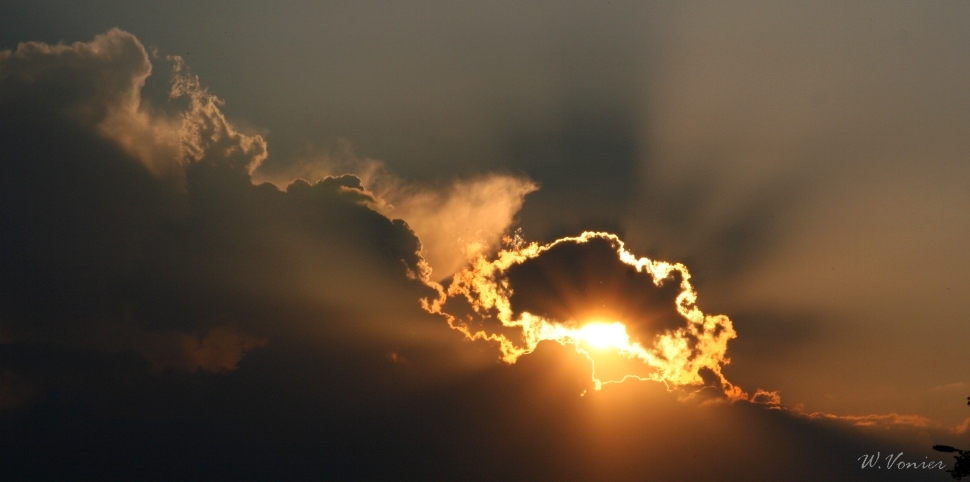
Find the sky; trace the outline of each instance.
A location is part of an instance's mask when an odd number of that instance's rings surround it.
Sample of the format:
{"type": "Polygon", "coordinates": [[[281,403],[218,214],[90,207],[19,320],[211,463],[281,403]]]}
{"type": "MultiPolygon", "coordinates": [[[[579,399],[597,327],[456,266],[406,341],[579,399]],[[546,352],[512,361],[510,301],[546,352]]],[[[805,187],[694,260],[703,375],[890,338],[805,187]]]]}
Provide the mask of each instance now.
{"type": "Polygon", "coordinates": [[[952,456],[929,449],[934,443],[964,447],[970,437],[970,368],[966,359],[970,308],[970,90],[970,6],[959,2],[676,3],[440,2],[68,2],[0,4],[0,388],[1,472],[20,479],[211,480],[444,479],[493,480],[951,480],[940,468],[888,469],[890,453],[905,462],[943,461],[952,469],[952,456]],[[879,453],[877,465],[864,467],[865,456],[879,453]]]}

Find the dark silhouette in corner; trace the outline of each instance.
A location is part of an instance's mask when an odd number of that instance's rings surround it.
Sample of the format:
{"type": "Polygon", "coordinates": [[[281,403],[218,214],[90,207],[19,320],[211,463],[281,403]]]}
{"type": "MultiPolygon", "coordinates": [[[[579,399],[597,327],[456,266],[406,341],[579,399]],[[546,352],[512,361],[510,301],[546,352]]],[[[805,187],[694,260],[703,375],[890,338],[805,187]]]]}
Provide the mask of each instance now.
{"type": "MultiPolygon", "coordinates": [[[[954,469],[947,471],[951,473],[954,479],[960,480],[964,477],[970,477],[970,450],[962,450],[951,446],[943,445],[934,445],[933,449],[937,451],[951,453],[956,453],[954,469]]],[[[967,403],[970,407],[970,397],[967,397],[968,402],[967,403]]]]}

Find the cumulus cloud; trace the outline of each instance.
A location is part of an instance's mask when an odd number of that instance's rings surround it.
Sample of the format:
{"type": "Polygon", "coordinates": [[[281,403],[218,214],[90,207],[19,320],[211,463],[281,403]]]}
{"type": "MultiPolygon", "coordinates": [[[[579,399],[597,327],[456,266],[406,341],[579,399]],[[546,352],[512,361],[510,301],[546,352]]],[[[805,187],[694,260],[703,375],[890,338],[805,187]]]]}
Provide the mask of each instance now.
{"type": "Polygon", "coordinates": [[[473,179],[456,181],[446,188],[441,190],[404,187],[382,191],[379,195],[389,203],[381,210],[390,216],[406,220],[422,241],[423,251],[430,265],[434,269],[433,276],[438,279],[451,275],[480,254],[491,253],[499,246],[501,238],[507,233],[524,201],[525,196],[538,188],[531,180],[505,175],[490,174],[473,179]]]}
{"type": "Polygon", "coordinates": [[[228,122],[220,109],[222,101],[208,92],[175,56],[170,98],[189,100],[173,114],[151,105],[140,93],[153,68],[148,53],[135,36],[116,28],[88,42],[52,45],[32,41],[0,54],[0,108],[11,115],[3,117],[3,201],[0,213],[3,233],[3,329],[5,346],[21,343],[60,344],[99,350],[134,350],[155,366],[221,372],[234,371],[247,352],[272,343],[271,339],[292,332],[325,307],[359,307],[370,318],[397,311],[398,300],[408,299],[416,313],[419,294],[429,292],[417,279],[425,271],[419,241],[407,224],[374,211],[375,199],[354,176],[328,177],[312,183],[297,181],[281,190],[269,184],[253,185],[250,174],[269,154],[261,136],[243,134],[228,122]],[[370,289],[384,293],[381,303],[372,302],[370,289]],[[274,311],[278,305],[289,305],[284,315],[274,311]]]}
{"type": "Polygon", "coordinates": [[[188,74],[183,59],[177,55],[169,58],[175,62],[170,98],[175,99],[187,97],[190,102],[188,109],[181,114],[181,123],[178,133],[181,144],[180,156],[183,161],[199,162],[205,160],[209,163],[224,163],[233,169],[252,173],[267,157],[267,144],[260,135],[244,135],[229,123],[219,108],[224,103],[202,86],[197,76],[188,74]]]}
{"type": "MultiPolygon", "coordinates": [[[[497,343],[506,362],[513,363],[521,356],[534,352],[541,341],[552,341],[572,345],[591,362],[594,388],[631,379],[658,381],[675,388],[690,388],[697,393],[712,391],[717,396],[748,400],[749,396],[725,378],[721,369],[730,361],[726,354],[728,342],[736,336],[731,320],[725,315],[707,315],[696,305],[697,297],[686,266],[637,257],[628,251],[617,236],[605,233],[586,232],[579,236],[563,238],[547,245],[527,244],[521,238],[507,238],[508,246],[492,259],[480,254],[470,266],[457,273],[435,300],[425,300],[425,309],[445,317],[451,326],[473,340],[481,339],[497,343]],[[609,357],[614,353],[641,365],[646,371],[626,371],[604,376],[610,366],[618,364],[609,357]]],[[[777,395],[760,390],[753,401],[778,405],[777,395]]]]}
{"type": "Polygon", "coordinates": [[[189,74],[182,58],[174,55],[166,59],[174,63],[170,93],[170,99],[188,98],[190,104],[176,116],[168,115],[165,109],[145,101],[140,93],[153,69],[149,56],[141,42],[131,34],[116,28],[97,36],[91,41],[52,45],[39,42],[24,42],[14,50],[0,52],[0,68],[3,72],[4,95],[8,104],[28,105],[36,115],[42,108],[48,113],[62,116],[113,141],[129,155],[139,159],[158,177],[181,176],[184,164],[205,159],[209,162],[224,162],[240,169],[252,171],[267,157],[266,142],[258,135],[246,135],[239,132],[228,122],[219,108],[223,102],[202,87],[197,76],[189,74]]]}
{"type": "MultiPolygon", "coordinates": [[[[680,403],[658,384],[630,384],[594,394],[593,368],[568,345],[532,343],[521,327],[463,317],[497,311],[511,321],[540,316],[567,332],[588,316],[623,319],[663,380],[738,396],[723,376],[727,342],[735,335],[729,318],[702,313],[685,267],[633,257],[615,236],[595,235],[550,246],[526,245],[514,237],[494,262],[491,253],[534,183],[522,177],[490,175],[432,187],[337,171],[271,184],[254,184],[269,153],[262,137],[243,133],[226,121],[218,101],[175,59],[172,96],[189,102],[174,114],[153,107],[138,93],[152,69],[148,54],[133,35],[114,29],[92,41],[65,45],[30,43],[0,54],[0,323],[0,428],[13,436],[0,439],[0,451],[27,455],[0,460],[3,471],[25,479],[69,479],[83,473],[129,480],[155,469],[161,478],[186,479],[228,455],[230,479],[267,479],[284,472],[296,478],[427,478],[429,469],[444,478],[527,479],[641,479],[646,475],[679,480],[771,480],[790,473],[790,465],[764,463],[804,453],[811,464],[794,479],[829,480],[858,476],[843,465],[847,453],[854,460],[863,445],[844,432],[828,432],[813,419],[763,407],[779,405],[777,394],[760,391],[738,405],[680,403]],[[516,342],[507,354],[531,353],[512,365],[493,364],[495,354],[466,343],[439,318],[420,310],[422,297],[451,315],[453,301],[467,304],[452,324],[516,342]],[[428,282],[424,253],[441,275],[471,255],[475,263],[443,287],[428,282]],[[463,372],[428,389],[422,373],[455,368],[463,372]],[[752,434],[797,433],[769,444],[752,434]]],[[[616,332],[610,325],[597,327],[593,342],[616,332]]],[[[918,427],[919,418],[894,419],[918,427]]]]}
{"type": "Polygon", "coordinates": [[[78,125],[95,131],[117,142],[125,151],[141,160],[157,175],[175,175],[182,147],[178,133],[179,123],[155,112],[152,107],[142,102],[141,90],[152,71],[152,65],[141,43],[132,35],[117,28],[94,38],[91,42],[51,45],[39,42],[24,42],[16,50],[0,52],[4,102],[9,109],[13,105],[28,106],[34,115],[43,113],[66,117],[78,125]]]}
{"type": "Polygon", "coordinates": [[[81,125],[96,126],[119,110],[138,108],[140,104],[140,90],[151,71],[151,64],[141,43],[132,35],[116,28],[106,33],[96,36],[94,41],[52,45],[39,42],[20,43],[15,51],[0,51],[0,67],[3,71],[4,102],[14,102],[18,96],[37,113],[63,112],[81,125]]]}
{"type": "Polygon", "coordinates": [[[282,186],[294,179],[316,180],[349,172],[361,179],[363,187],[374,196],[373,208],[391,219],[404,219],[422,242],[422,255],[432,270],[431,276],[438,281],[450,276],[480,254],[491,254],[499,247],[502,237],[508,234],[527,195],[539,189],[537,183],[525,177],[506,174],[490,173],[466,179],[456,179],[442,186],[427,186],[405,180],[391,172],[383,161],[356,156],[349,142],[344,141],[330,152],[311,155],[278,172],[270,173],[254,171],[254,179],[282,186]]]}

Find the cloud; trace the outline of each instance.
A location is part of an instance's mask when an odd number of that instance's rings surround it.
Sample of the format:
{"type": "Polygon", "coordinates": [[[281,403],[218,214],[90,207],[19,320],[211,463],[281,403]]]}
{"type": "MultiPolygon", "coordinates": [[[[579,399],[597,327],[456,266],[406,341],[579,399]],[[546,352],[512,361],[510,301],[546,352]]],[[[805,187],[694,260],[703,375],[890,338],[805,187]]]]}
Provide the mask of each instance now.
{"type": "MultiPolygon", "coordinates": [[[[460,239],[491,247],[514,223],[515,212],[535,184],[523,177],[487,175],[446,183],[439,188],[402,184],[384,191],[376,179],[336,173],[274,185],[253,183],[269,159],[265,141],[228,124],[217,101],[176,60],[175,91],[186,107],[154,107],[138,92],[151,70],[149,56],[134,36],[115,29],[88,42],[54,46],[32,42],[0,55],[0,312],[0,430],[11,435],[0,440],[2,472],[24,479],[139,478],[149,471],[164,479],[183,480],[204,476],[262,480],[283,474],[292,479],[415,478],[681,480],[866,479],[851,462],[879,439],[777,409],[778,395],[758,390],[748,403],[705,403],[705,396],[680,401],[659,384],[623,383],[595,392],[594,367],[574,349],[585,342],[614,344],[617,328],[605,322],[575,344],[531,341],[521,328],[463,316],[497,312],[513,322],[534,311],[533,327],[571,328],[585,316],[618,317],[655,364],[636,362],[665,381],[709,392],[740,396],[721,374],[733,330],[730,318],[702,313],[685,266],[635,258],[615,236],[596,234],[548,245],[528,245],[513,236],[495,261],[486,247],[442,289],[448,295],[440,309],[454,316],[454,326],[481,322],[488,338],[508,341],[515,365],[496,364],[490,347],[466,342],[441,319],[420,309],[420,298],[433,303],[440,293],[424,281],[423,230],[441,273],[458,257],[452,216],[474,218],[475,236],[460,239]],[[560,281],[551,291],[577,297],[557,301],[542,283],[560,281]],[[381,214],[397,208],[416,225],[381,214]]],[[[919,418],[858,418],[862,421],[913,422],[919,418]]]]}
{"type": "Polygon", "coordinates": [[[750,398],[750,402],[771,407],[779,407],[781,404],[781,398],[779,393],[775,392],[758,389],[750,398]]]}
{"type": "Polygon", "coordinates": [[[171,57],[175,64],[170,96],[173,100],[186,96],[190,102],[188,109],[182,113],[178,135],[181,142],[180,156],[183,161],[199,162],[204,160],[208,163],[224,163],[231,168],[252,174],[267,157],[267,144],[260,135],[244,135],[226,120],[219,107],[224,103],[201,86],[198,77],[185,72],[184,60],[178,56],[171,57]]]}
{"type": "Polygon", "coordinates": [[[963,382],[955,382],[947,384],[938,385],[931,388],[931,391],[947,391],[964,390],[967,388],[967,384],[963,382]]]}
{"type": "Polygon", "coordinates": [[[151,71],[151,64],[141,43],[132,35],[117,28],[97,36],[91,42],[51,45],[40,42],[27,42],[19,44],[16,50],[0,52],[0,64],[3,70],[4,103],[15,103],[19,99],[37,114],[63,113],[81,125],[97,126],[119,110],[137,109],[140,104],[140,90],[151,71]]]}
{"type": "Polygon", "coordinates": [[[21,43],[14,51],[0,52],[0,68],[3,72],[3,92],[5,107],[19,110],[25,116],[51,115],[65,118],[86,129],[90,129],[114,141],[129,154],[138,158],[157,175],[176,175],[182,142],[178,134],[179,122],[160,114],[142,101],[141,90],[152,71],[152,65],[142,45],[133,35],[118,29],[113,29],[89,42],[52,45],[36,42],[21,43]]]}
{"type": "Polygon", "coordinates": [[[141,91],[154,68],[142,43],[130,33],[115,28],[94,38],[91,42],[51,45],[38,42],[24,42],[15,50],[0,52],[0,69],[4,71],[3,88],[7,104],[28,106],[34,115],[41,112],[66,118],[79,127],[92,130],[113,141],[128,154],[142,161],[158,177],[179,176],[185,164],[200,161],[228,163],[239,169],[254,170],[267,157],[266,142],[258,135],[246,135],[239,132],[227,121],[219,108],[223,102],[202,87],[197,76],[189,74],[181,57],[173,56],[167,59],[174,63],[170,93],[170,99],[188,98],[190,104],[176,116],[167,115],[165,106],[154,106],[142,98],[141,91]]]}
{"type": "Polygon", "coordinates": [[[382,161],[356,156],[348,142],[342,142],[331,152],[309,156],[285,169],[275,172],[257,171],[253,173],[256,180],[283,186],[295,179],[317,180],[346,173],[352,174],[361,179],[362,186],[374,197],[373,208],[391,219],[403,219],[421,240],[421,254],[432,270],[432,279],[440,280],[453,274],[479,254],[490,254],[499,247],[501,238],[509,232],[527,195],[539,189],[538,184],[526,177],[492,173],[469,178],[451,180],[443,186],[426,186],[406,180],[392,173],[382,161]]]}
{"type": "MultiPolygon", "coordinates": [[[[592,363],[592,378],[597,391],[603,385],[633,379],[658,381],[673,387],[690,387],[695,391],[710,387],[719,396],[747,400],[749,396],[723,376],[722,367],[728,363],[727,343],[736,336],[730,319],[723,315],[705,315],[696,304],[697,295],[690,282],[690,275],[685,266],[637,257],[628,251],[617,235],[587,232],[578,237],[561,239],[546,245],[526,244],[520,239],[507,239],[508,246],[492,260],[480,255],[440,290],[438,299],[425,301],[425,309],[445,317],[451,327],[473,340],[487,340],[498,344],[503,359],[509,363],[535,351],[541,341],[552,341],[572,345],[592,363]],[[617,375],[603,376],[603,367],[611,364],[604,350],[648,367],[647,372],[621,372],[617,375]]],[[[759,390],[754,399],[760,403],[779,404],[777,394],[759,390]]]]}
{"type": "Polygon", "coordinates": [[[530,180],[506,175],[491,174],[468,180],[457,180],[444,190],[413,188],[388,189],[379,193],[380,197],[388,201],[388,206],[381,211],[390,216],[406,220],[421,240],[428,262],[435,271],[433,275],[438,279],[451,275],[479,254],[490,253],[499,246],[502,236],[507,233],[523,203],[526,195],[538,189],[537,185],[530,180]]]}
{"type": "Polygon", "coordinates": [[[962,435],[968,433],[970,430],[970,416],[961,423],[954,427],[950,429],[951,432],[958,435],[962,435]]]}
{"type": "Polygon", "coordinates": [[[151,345],[147,346],[143,354],[152,365],[158,368],[173,367],[188,370],[200,369],[216,373],[226,373],[236,370],[241,359],[249,351],[266,345],[269,340],[241,333],[234,326],[218,326],[201,335],[173,332],[165,344],[158,342],[158,334],[151,345]]]}
{"type": "Polygon", "coordinates": [[[135,351],[156,366],[224,372],[234,371],[248,352],[317,327],[309,322],[328,310],[348,309],[369,320],[367,324],[340,328],[362,331],[410,312],[399,307],[404,299],[419,314],[418,298],[431,292],[417,279],[424,270],[419,241],[407,224],[374,211],[375,199],[354,176],[328,177],[312,184],[297,180],[281,190],[269,184],[253,185],[250,174],[267,156],[266,142],[259,136],[240,133],[220,111],[221,101],[206,90],[178,58],[174,58],[171,99],[187,98],[187,106],[154,107],[140,93],[152,69],[148,53],[134,36],[116,28],[89,41],[60,46],[28,41],[13,51],[0,51],[0,108],[11,115],[3,116],[2,191],[3,330],[5,346],[57,345],[116,352],[135,351]],[[383,293],[375,304],[373,291],[383,293]]]}
{"type": "Polygon", "coordinates": [[[863,427],[883,427],[900,425],[923,428],[938,427],[939,423],[923,416],[914,414],[904,415],[894,413],[884,414],[852,415],[837,415],[817,412],[806,415],[814,419],[820,419],[835,420],[849,423],[856,426],[863,427]]]}

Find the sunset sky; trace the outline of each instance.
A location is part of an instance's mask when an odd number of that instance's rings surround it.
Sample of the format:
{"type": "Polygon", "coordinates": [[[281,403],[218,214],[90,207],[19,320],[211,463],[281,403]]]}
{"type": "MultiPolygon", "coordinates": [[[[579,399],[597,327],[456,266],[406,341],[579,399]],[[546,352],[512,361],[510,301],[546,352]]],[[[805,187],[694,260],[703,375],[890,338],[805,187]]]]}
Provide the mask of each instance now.
{"type": "Polygon", "coordinates": [[[942,469],[887,469],[886,454],[907,462],[954,461],[929,447],[970,443],[970,51],[970,3],[588,2],[385,3],[365,2],[19,2],[0,5],[0,434],[0,480],[99,480],[952,480],[942,469]],[[879,452],[878,466],[864,467],[861,457],[879,452]]]}

